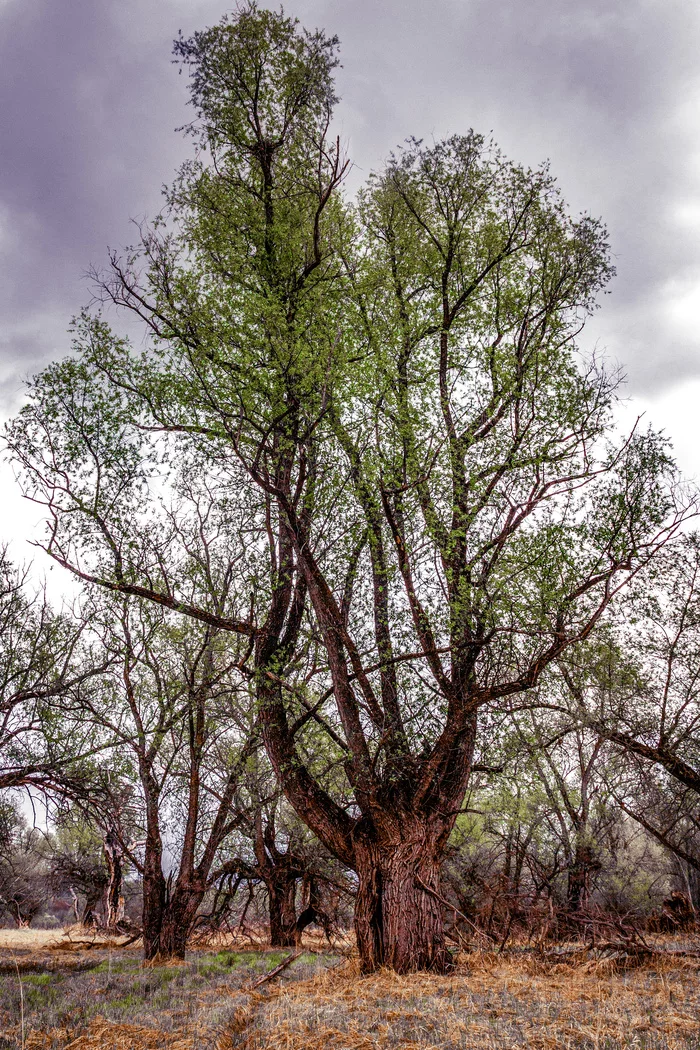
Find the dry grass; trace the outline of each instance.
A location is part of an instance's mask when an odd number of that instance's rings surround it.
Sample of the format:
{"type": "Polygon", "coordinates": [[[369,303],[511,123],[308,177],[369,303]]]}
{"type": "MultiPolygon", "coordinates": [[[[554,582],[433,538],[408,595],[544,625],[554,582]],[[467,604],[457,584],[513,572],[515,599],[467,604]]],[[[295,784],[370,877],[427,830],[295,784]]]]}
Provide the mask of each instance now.
{"type": "MultiPolygon", "coordinates": [[[[23,977],[27,1018],[26,1050],[390,1050],[524,1050],[700,1050],[700,961],[690,958],[658,958],[620,971],[620,960],[573,959],[549,963],[517,951],[503,956],[476,953],[461,957],[456,972],[444,977],[422,974],[399,976],[388,971],[362,978],[354,961],[328,957],[306,956],[273,982],[251,992],[252,977],[272,969],[280,952],[196,952],[183,967],[143,968],[128,951],[90,974],[70,972],[71,956],[66,954],[64,972],[23,977]]],[[[17,990],[9,984],[5,999],[8,1011],[0,1019],[0,1050],[21,1046],[13,1003],[17,990]]]]}
{"type": "Polygon", "coordinates": [[[118,947],[129,938],[125,936],[107,937],[96,932],[73,924],[62,929],[0,929],[0,951],[39,952],[43,950],[77,950],[86,946],[111,948],[118,947]]]}
{"type": "Polygon", "coordinates": [[[610,972],[612,966],[559,964],[548,967],[520,958],[473,956],[462,960],[457,972],[445,978],[423,974],[401,976],[388,972],[361,978],[352,962],[341,971],[321,974],[309,981],[286,986],[276,996],[261,1003],[242,1037],[233,1034],[229,1046],[255,1050],[374,1050],[399,1047],[405,1050],[509,1050],[516,1047],[537,1050],[644,1048],[679,1050],[700,1047],[700,988],[697,962],[650,964],[625,973],[610,972]]]}
{"type": "MultiPolygon", "coordinates": [[[[21,972],[55,972],[78,971],[91,969],[110,954],[124,951],[124,937],[106,937],[78,926],[71,926],[62,930],[0,929],[0,975],[21,972]]],[[[129,954],[138,957],[138,945],[133,945],[129,954]]]]}
{"type": "Polygon", "coordinates": [[[25,1043],[25,1050],[52,1050],[60,1046],[62,1050],[133,1050],[191,1050],[195,1050],[197,1037],[193,1035],[183,1037],[176,1034],[172,1036],[157,1029],[136,1025],[112,1023],[100,1018],[91,1023],[86,1031],[76,1037],[68,1029],[56,1030],[46,1033],[30,1033],[25,1043]]]}
{"type": "Polygon", "coordinates": [[[0,949],[11,950],[40,950],[64,938],[68,931],[33,929],[23,928],[25,929],[0,929],[0,949]]]}
{"type": "MultiPolygon", "coordinates": [[[[245,950],[250,949],[265,950],[269,945],[269,932],[267,927],[247,928],[246,934],[239,931],[231,932],[224,931],[213,933],[208,931],[204,934],[194,936],[189,943],[189,948],[204,950],[245,950]]],[[[306,929],[303,935],[303,947],[315,952],[351,955],[355,949],[355,941],[353,931],[339,931],[330,940],[318,929],[306,929]]]]}

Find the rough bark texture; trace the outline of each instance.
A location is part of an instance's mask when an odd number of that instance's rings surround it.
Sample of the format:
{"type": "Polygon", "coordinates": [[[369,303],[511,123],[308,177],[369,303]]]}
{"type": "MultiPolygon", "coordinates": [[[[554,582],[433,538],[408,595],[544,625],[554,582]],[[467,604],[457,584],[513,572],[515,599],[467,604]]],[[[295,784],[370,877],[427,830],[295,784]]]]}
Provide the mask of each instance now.
{"type": "Polygon", "coordinates": [[[570,911],[576,912],[586,908],[589,900],[591,875],[600,869],[600,864],[592,847],[586,844],[577,844],[573,865],[569,868],[567,888],[567,904],[570,911]]]}
{"type": "Polygon", "coordinates": [[[369,835],[358,835],[356,842],[356,866],[358,882],[354,913],[354,926],[358,951],[360,956],[362,971],[366,973],[372,972],[384,964],[384,948],[382,902],[382,879],[380,866],[379,851],[375,843],[370,840],[369,835]]]}
{"type": "Polygon", "coordinates": [[[151,960],[160,955],[160,940],[164,909],[165,895],[165,883],[161,871],[151,873],[144,873],[143,882],[143,906],[142,910],[143,946],[143,955],[145,960],[151,960]]]}
{"type": "Polygon", "coordinates": [[[160,935],[159,954],[164,958],[184,959],[186,951],[188,937],[199,907],[204,896],[204,889],[195,887],[176,885],[171,897],[164,911],[160,935]]]}
{"type": "Polygon", "coordinates": [[[438,900],[441,852],[433,836],[424,825],[416,823],[412,826],[403,826],[401,839],[376,843],[359,843],[356,852],[359,884],[355,912],[355,933],[363,972],[371,972],[383,965],[403,974],[421,969],[444,973],[452,967],[452,957],[446,948],[441,910],[438,900]]]}
{"type": "Polygon", "coordinates": [[[99,889],[96,889],[86,895],[85,903],[81,920],[81,924],[87,928],[95,927],[99,926],[96,910],[100,901],[101,895],[99,889]]]}
{"type": "Polygon", "coordinates": [[[270,929],[270,945],[276,947],[283,947],[294,946],[299,943],[300,935],[297,927],[296,906],[296,895],[297,877],[295,872],[276,871],[272,877],[265,877],[265,882],[268,893],[270,929]]]}
{"type": "Polygon", "coordinates": [[[296,911],[296,893],[298,880],[304,875],[304,865],[293,853],[289,847],[285,850],[279,849],[276,843],[275,818],[274,810],[264,819],[261,808],[255,814],[255,833],[254,848],[256,860],[256,873],[263,881],[267,889],[270,930],[270,942],[272,946],[295,946],[299,940],[296,911]]]}
{"type": "Polygon", "coordinates": [[[157,817],[157,804],[151,799],[147,800],[147,831],[142,878],[143,901],[142,906],[143,950],[144,960],[155,959],[160,953],[160,938],[166,899],[166,883],[162,870],[162,844],[157,817]]]}

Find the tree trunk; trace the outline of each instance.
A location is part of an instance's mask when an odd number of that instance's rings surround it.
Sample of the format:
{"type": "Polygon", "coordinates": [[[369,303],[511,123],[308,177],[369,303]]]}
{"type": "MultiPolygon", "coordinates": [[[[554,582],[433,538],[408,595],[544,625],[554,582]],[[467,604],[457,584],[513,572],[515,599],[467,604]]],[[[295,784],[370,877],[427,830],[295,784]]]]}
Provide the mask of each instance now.
{"type": "Polygon", "coordinates": [[[95,910],[100,900],[101,895],[98,889],[86,894],[85,903],[81,920],[81,925],[86,928],[92,928],[97,927],[98,922],[95,910]]]}
{"type": "Polygon", "coordinates": [[[590,880],[591,874],[600,869],[600,863],[597,859],[593,848],[588,844],[578,842],[576,848],[573,863],[569,870],[567,888],[567,901],[568,909],[572,912],[579,912],[587,907],[590,893],[590,880]]]}
{"type": "Polygon", "coordinates": [[[186,891],[180,892],[176,890],[164,913],[160,938],[160,957],[184,960],[189,934],[200,903],[204,895],[196,891],[186,891]]]}
{"type": "Polygon", "coordinates": [[[696,913],[700,912],[700,868],[695,867],[685,863],[683,865],[687,894],[696,913]]]}
{"type": "Polygon", "coordinates": [[[166,882],[162,869],[162,860],[163,848],[160,830],[159,811],[160,790],[151,772],[140,758],[141,769],[140,774],[146,801],[146,838],[144,850],[144,864],[142,874],[142,922],[143,956],[146,961],[156,958],[160,952],[160,937],[166,900],[166,882]]]}
{"type": "Polygon", "coordinates": [[[362,971],[368,974],[382,965],[401,973],[423,970],[446,972],[452,968],[452,957],[446,948],[441,907],[436,895],[439,891],[441,852],[427,830],[419,826],[410,833],[398,842],[356,842],[358,885],[355,912],[355,930],[362,971]]]}
{"type": "Polygon", "coordinates": [[[161,931],[164,917],[166,890],[165,880],[160,869],[160,862],[156,870],[149,870],[147,865],[143,877],[143,905],[142,909],[143,947],[143,955],[145,960],[152,960],[160,954],[161,942],[161,931]]]}
{"type": "Polygon", "coordinates": [[[368,841],[366,836],[358,835],[356,842],[356,867],[358,878],[358,883],[353,920],[357,945],[363,973],[370,973],[384,965],[384,949],[382,899],[382,877],[379,860],[379,852],[375,843],[368,841]]]}
{"type": "Polygon", "coordinates": [[[315,879],[308,874],[304,876],[302,888],[302,906],[306,902],[296,920],[296,926],[298,934],[298,942],[300,943],[303,932],[307,927],[314,923],[321,925],[330,944],[332,929],[332,921],[322,905],[321,899],[315,879]]]}
{"type": "Polygon", "coordinates": [[[114,930],[123,917],[124,911],[124,900],[122,895],[123,869],[122,856],[115,836],[109,831],[104,838],[104,852],[108,873],[108,883],[105,892],[104,919],[107,930],[114,930]]]}
{"type": "Polygon", "coordinates": [[[272,876],[265,877],[265,882],[268,894],[270,930],[270,944],[274,947],[289,947],[298,944],[300,937],[296,920],[296,896],[297,876],[282,869],[274,871],[272,876]]]}

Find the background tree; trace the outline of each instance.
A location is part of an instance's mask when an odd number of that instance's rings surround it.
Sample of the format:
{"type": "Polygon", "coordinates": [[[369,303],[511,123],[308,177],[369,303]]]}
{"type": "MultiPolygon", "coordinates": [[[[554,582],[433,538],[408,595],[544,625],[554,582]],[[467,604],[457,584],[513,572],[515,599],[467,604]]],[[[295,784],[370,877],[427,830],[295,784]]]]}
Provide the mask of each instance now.
{"type": "Polygon", "coordinates": [[[184,957],[187,939],[209,885],[209,878],[221,846],[239,821],[234,806],[237,787],[256,742],[255,730],[239,716],[241,684],[235,671],[236,656],[227,645],[228,638],[213,629],[186,623],[172,626],[154,606],[118,604],[113,609],[108,603],[94,613],[92,629],[99,629],[103,645],[115,660],[114,674],[82,702],[82,715],[106,735],[112,748],[120,750],[140,788],[133,801],[139,808],[144,845],[134,845],[118,824],[111,832],[143,880],[143,936],[145,957],[166,956],[184,957]],[[176,869],[168,875],[164,856],[166,832],[176,869]]]}
{"type": "Polygon", "coordinates": [[[602,642],[574,653],[562,665],[574,717],[584,725],[590,726],[628,756],[628,775],[618,791],[618,803],[652,835],[694,871],[700,871],[698,850],[700,773],[700,540],[696,534],[689,534],[669,545],[638,579],[602,642]]]}
{"type": "Polygon", "coordinates": [[[267,774],[251,776],[249,770],[241,786],[248,802],[238,801],[238,811],[241,815],[238,849],[224,863],[214,877],[220,882],[219,900],[213,908],[230,906],[231,900],[243,882],[248,884],[251,903],[255,885],[264,886],[271,946],[290,946],[300,944],[303,931],[313,924],[321,925],[328,940],[336,925],[341,899],[349,900],[353,892],[345,873],[301,823],[285,801],[274,778],[267,774]],[[231,876],[236,876],[236,884],[231,884],[231,876]]]}
{"type": "Polygon", "coordinates": [[[50,842],[48,883],[55,893],[69,893],[73,899],[76,921],[87,927],[109,926],[108,909],[105,899],[110,879],[110,874],[104,859],[101,836],[78,812],[67,809],[62,813],[60,822],[50,842]],[[82,907],[78,910],[78,898],[82,898],[82,907]]]}
{"type": "Polygon", "coordinates": [[[0,789],[23,787],[85,795],[90,781],[89,763],[94,741],[75,724],[69,732],[64,702],[73,701],[104,665],[104,659],[95,656],[83,642],[84,621],[78,607],[60,614],[52,609],[44,592],[30,588],[29,569],[13,566],[4,548],[0,553],[0,789]]]}
{"type": "Polygon", "coordinates": [[[28,827],[27,822],[11,799],[5,797],[0,799],[0,914],[19,928],[29,926],[34,918],[43,910],[50,896],[48,854],[46,839],[38,829],[28,827]]]}

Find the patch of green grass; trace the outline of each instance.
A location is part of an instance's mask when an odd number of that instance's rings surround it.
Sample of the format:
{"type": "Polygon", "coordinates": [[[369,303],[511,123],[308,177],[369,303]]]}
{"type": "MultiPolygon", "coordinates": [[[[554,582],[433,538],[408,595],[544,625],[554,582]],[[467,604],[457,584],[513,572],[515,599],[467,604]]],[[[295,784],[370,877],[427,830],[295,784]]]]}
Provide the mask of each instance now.
{"type": "Polygon", "coordinates": [[[24,985],[42,986],[49,985],[53,983],[59,983],[62,979],[62,975],[51,973],[43,973],[39,974],[28,974],[22,977],[22,981],[24,985]]]}
{"type": "Polygon", "coordinates": [[[262,972],[272,969],[276,966],[287,956],[288,952],[258,952],[254,951],[240,952],[221,951],[213,955],[203,955],[194,962],[196,972],[203,976],[214,976],[227,974],[235,970],[262,972]]]}
{"type": "Polygon", "coordinates": [[[24,992],[25,1006],[29,1009],[45,1009],[57,1003],[60,998],[59,990],[50,986],[48,987],[29,988],[24,992]]]}
{"type": "Polygon", "coordinates": [[[246,958],[251,953],[245,953],[226,951],[221,951],[212,956],[202,956],[209,960],[211,964],[221,965],[223,967],[232,967],[242,965],[246,958]]]}
{"type": "Polygon", "coordinates": [[[246,965],[247,961],[242,953],[229,952],[223,951],[211,956],[204,956],[194,961],[194,965],[196,972],[205,975],[222,974],[246,965]]]}
{"type": "Polygon", "coordinates": [[[184,977],[188,971],[186,968],[174,967],[159,967],[157,968],[150,968],[144,972],[148,974],[147,982],[154,982],[161,985],[167,984],[175,979],[184,977]]]}
{"type": "Polygon", "coordinates": [[[116,960],[111,961],[108,959],[103,961],[93,968],[91,972],[95,974],[107,973],[116,974],[126,973],[132,971],[137,971],[140,967],[140,961],[136,959],[116,960]]]}
{"type": "Polygon", "coordinates": [[[144,1000],[144,996],[136,994],[132,991],[120,997],[107,1001],[104,1005],[105,1010],[113,1011],[122,1013],[127,1010],[131,1010],[142,1004],[144,1000]]]}

